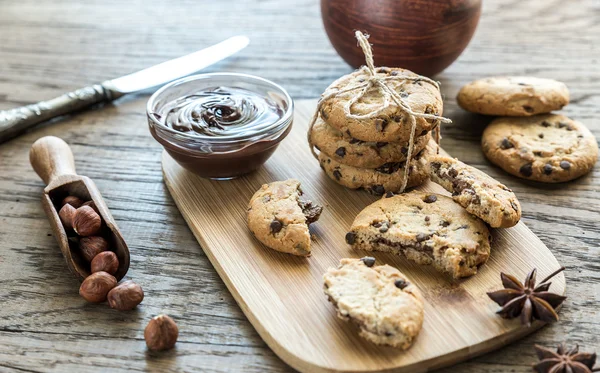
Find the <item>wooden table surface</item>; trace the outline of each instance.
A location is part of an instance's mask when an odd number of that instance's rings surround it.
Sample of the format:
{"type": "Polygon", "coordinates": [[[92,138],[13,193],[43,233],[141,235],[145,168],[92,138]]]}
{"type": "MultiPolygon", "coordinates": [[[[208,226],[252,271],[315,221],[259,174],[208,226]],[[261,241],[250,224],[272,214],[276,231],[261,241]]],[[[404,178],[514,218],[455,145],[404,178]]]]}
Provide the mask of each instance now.
{"type": "MultiPolygon", "coordinates": [[[[161,148],[148,133],[144,110],[147,94],[139,94],[103,108],[82,113],[46,126],[0,146],[0,372],[119,372],[140,371],[163,372],[282,372],[291,370],[267,347],[244,316],[187,227],[163,184],[160,161],[161,148]],[[78,282],[68,271],[39,202],[43,185],[28,163],[28,150],[34,140],[45,135],[61,136],[74,150],[78,172],[94,179],[128,242],[133,258],[128,276],[142,285],[147,296],[137,311],[117,312],[104,305],[87,304],[78,294],[78,282]],[[162,312],[170,314],[179,322],[180,338],[175,350],[162,354],[147,354],[142,333],[149,318],[162,312]]],[[[237,56],[206,71],[237,71],[260,75],[284,85],[294,98],[316,98],[332,80],[351,71],[330,46],[322,27],[317,0],[278,1],[274,0],[182,1],[53,0],[0,0],[0,110],[36,102],[82,86],[117,76],[191,52],[235,34],[246,33],[253,44],[237,56]]],[[[526,182],[507,175],[484,159],[479,146],[480,133],[488,119],[462,112],[453,99],[460,86],[473,79],[496,74],[523,74],[560,79],[570,87],[572,99],[564,113],[587,124],[596,136],[600,134],[600,1],[596,0],[485,0],[483,16],[472,43],[460,59],[439,76],[446,99],[445,114],[455,121],[444,129],[443,147],[452,155],[493,175],[515,190],[523,206],[523,220],[544,242],[566,268],[568,299],[560,312],[561,320],[513,344],[441,372],[529,372],[535,359],[534,343],[552,346],[564,340],[582,345],[582,350],[600,352],[600,285],[600,165],[589,175],[571,183],[547,186],[526,182]]]]}

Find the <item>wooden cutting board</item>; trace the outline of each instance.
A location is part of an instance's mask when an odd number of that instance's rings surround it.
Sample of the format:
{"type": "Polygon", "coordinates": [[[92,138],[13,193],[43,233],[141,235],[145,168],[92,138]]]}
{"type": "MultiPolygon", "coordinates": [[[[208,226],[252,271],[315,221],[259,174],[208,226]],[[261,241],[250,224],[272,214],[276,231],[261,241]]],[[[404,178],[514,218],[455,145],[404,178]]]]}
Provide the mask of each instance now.
{"type": "MultiPolygon", "coordinates": [[[[250,321],[264,340],[276,354],[295,369],[305,372],[422,372],[449,365],[498,348],[526,335],[543,325],[538,321],[530,328],[521,327],[518,320],[504,320],[494,313],[499,307],[487,297],[486,292],[501,288],[500,271],[509,272],[522,280],[533,266],[538,268],[538,279],[542,278],[561,267],[548,248],[522,223],[512,228],[492,230],[493,241],[490,259],[475,276],[457,282],[427,266],[421,266],[392,254],[355,251],[345,244],[344,237],[357,213],[378,198],[363,191],[350,190],[340,186],[326,176],[310,153],[306,139],[307,126],[316,104],[314,100],[296,101],[296,115],[293,129],[270,160],[258,171],[236,180],[218,181],[203,179],[183,169],[167,154],[163,153],[163,171],[166,184],[179,209],[208,257],[250,321]],[[421,290],[426,300],[424,328],[409,351],[371,345],[359,337],[354,326],[339,319],[323,292],[322,276],[328,267],[337,266],[340,259],[346,257],[361,257],[366,255],[375,256],[378,264],[389,264],[398,268],[412,279],[421,290]],[[321,219],[310,227],[314,235],[311,258],[302,258],[276,252],[265,247],[251,235],[246,225],[246,209],[249,199],[262,184],[288,178],[299,178],[306,197],[325,206],[321,219]]],[[[554,278],[551,291],[565,294],[565,277],[561,274],[554,278]]],[[[418,189],[447,194],[440,186],[428,182],[418,189]]]]}

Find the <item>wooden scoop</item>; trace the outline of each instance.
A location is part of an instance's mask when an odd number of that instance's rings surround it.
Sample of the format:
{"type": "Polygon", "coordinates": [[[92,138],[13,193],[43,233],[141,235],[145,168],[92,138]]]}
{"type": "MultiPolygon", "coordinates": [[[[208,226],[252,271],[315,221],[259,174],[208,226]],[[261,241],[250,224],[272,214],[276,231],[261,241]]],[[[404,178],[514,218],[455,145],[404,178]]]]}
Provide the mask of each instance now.
{"type": "Polygon", "coordinates": [[[69,195],[78,197],[83,201],[93,201],[103,221],[102,228],[100,234],[109,242],[109,250],[115,252],[119,261],[119,267],[115,275],[117,280],[122,279],[128,271],[130,260],[129,250],[115,222],[94,182],[86,176],[80,176],[76,174],[73,155],[71,149],[62,139],[50,135],[39,139],[33,144],[30,153],[30,162],[36,172],[47,185],[42,198],[42,203],[56,238],[70,270],[82,281],[91,274],[90,265],[81,254],[76,233],[72,230],[66,231],[58,215],[63,198],[69,195]]]}

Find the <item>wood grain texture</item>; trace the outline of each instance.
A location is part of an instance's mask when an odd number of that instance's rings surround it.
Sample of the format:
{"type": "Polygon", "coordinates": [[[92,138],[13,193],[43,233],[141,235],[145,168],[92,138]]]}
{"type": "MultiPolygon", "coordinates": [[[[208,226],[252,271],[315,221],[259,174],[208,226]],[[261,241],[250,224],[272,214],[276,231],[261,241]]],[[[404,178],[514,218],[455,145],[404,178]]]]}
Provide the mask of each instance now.
{"type": "MultiPolygon", "coordinates": [[[[286,372],[291,370],[265,344],[247,320],[190,232],[164,185],[160,166],[161,148],[150,136],[144,112],[148,95],[142,94],[67,118],[0,146],[0,366],[0,371],[15,372],[143,371],[160,372],[286,372]],[[47,135],[61,136],[73,149],[78,173],[93,178],[128,243],[132,256],[128,276],[143,286],[147,296],[137,311],[121,313],[102,305],[87,305],[77,294],[79,283],[68,271],[39,200],[44,186],[29,164],[28,151],[35,139],[47,135]],[[142,330],[149,319],[162,311],[172,315],[181,327],[177,350],[164,355],[146,355],[142,330]]],[[[297,0],[291,9],[288,2],[271,0],[191,1],[166,2],[162,1],[72,0],[0,0],[0,108],[6,109],[51,98],[69,91],[179,56],[243,32],[253,40],[249,47],[236,56],[206,71],[234,71],[256,74],[282,84],[294,98],[316,98],[333,80],[351,71],[330,45],[320,21],[319,0],[297,0]]],[[[460,111],[454,98],[460,86],[476,78],[500,74],[528,74],[562,80],[570,87],[572,102],[562,112],[587,125],[596,136],[600,136],[600,49],[600,5],[597,0],[544,1],[484,0],[481,20],[472,42],[457,61],[436,78],[442,82],[446,115],[455,121],[444,128],[442,144],[449,153],[495,177],[515,191],[523,207],[525,224],[548,246],[561,264],[567,266],[568,298],[560,314],[562,320],[502,349],[446,369],[440,372],[530,372],[535,358],[533,343],[552,346],[565,339],[600,353],[598,303],[600,299],[600,166],[596,166],[590,175],[566,184],[547,186],[517,179],[488,163],[480,152],[480,134],[489,119],[460,111]]]]}
{"type": "MultiPolygon", "coordinates": [[[[310,152],[306,138],[309,122],[316,108],[316,100],[296,100],[295,105],[295,118],[292,130],[269,161],[258,172],[230,181],[217,181],[201,178],[186,170],[165,152],[163,156],[163,171],[165,182],[180,211],[217,271],[250,321],[270,347],[285,361],[302,372],[419,372],[456,363],[502,346],[537,329],[538,325],[524,329],[518,320],[503,320],[494,314],[498,307],[485,294],[500,288],[499,272],[504,271],[523,279],[533,266],[538,268],[542,278],[561,267],[548,249],[522,222],[513,228],[491,230],[493,240],[490,259],[470,278],[458,281],[442,275],[430,266],[421,266],[396,255],[353,250],[346,244],[344,237],[357,214],[369,204],[381,198],[359,191],[344,188],[328,178],[310,152]],[[390,264],[405,273],[423,293],[425,300],[425,318],[423,329],[409,351],[375,346],[358,337],[356,328],[339,320],[323,292],[323,275],[328,268],[338,266],[340,258],[361,256],[376,256],[378,264],[390,264]],[[247,227],[246,214],[249,199],[263,184],[294,178],[301,181],[305,197],[325,207],[318,222],[311,226],[313,238],[310,258],[300,258],[268,249],[255,239],[247,227]]],[[[440,185],[428,182],[416,189],[450,195],[440,185]]],[[[562,274],[553,283],[552,291],[561,294],[565,292],[565,280],[562,274]]]]}

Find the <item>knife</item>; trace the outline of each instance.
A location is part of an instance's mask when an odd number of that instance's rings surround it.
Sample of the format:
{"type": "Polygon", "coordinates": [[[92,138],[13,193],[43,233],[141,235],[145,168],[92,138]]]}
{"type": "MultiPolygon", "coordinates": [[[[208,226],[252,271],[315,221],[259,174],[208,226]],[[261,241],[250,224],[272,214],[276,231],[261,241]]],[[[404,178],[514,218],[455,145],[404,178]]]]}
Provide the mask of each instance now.
{"type": "Polygon", "coordinates": [[[246,47],[249,43],[249,39],[245,36],[235,36],[215,45],[188,55],[171,60],[131,74],[70,92],[53,99],[17,108],[0,111],[0,144],[5,142],[25,132],[36,125],[47,120],[101,103],[108,103],[127,94],[154,88],[190,74],[216,63],[236,53],[246,47]]]}

